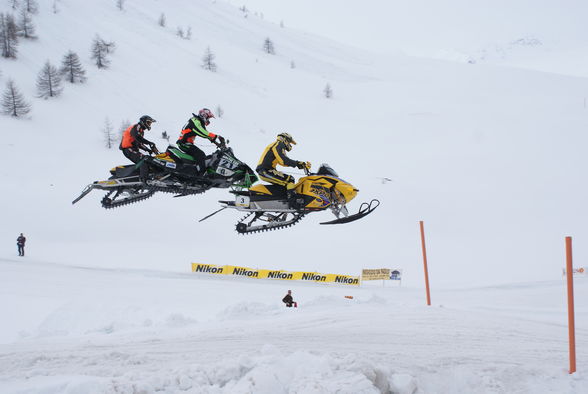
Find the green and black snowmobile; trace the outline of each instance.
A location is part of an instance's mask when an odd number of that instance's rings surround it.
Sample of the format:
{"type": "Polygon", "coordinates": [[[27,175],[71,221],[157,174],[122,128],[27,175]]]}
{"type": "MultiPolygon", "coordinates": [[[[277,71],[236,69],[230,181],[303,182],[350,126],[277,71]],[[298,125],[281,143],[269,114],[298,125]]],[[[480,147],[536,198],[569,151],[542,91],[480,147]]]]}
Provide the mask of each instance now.
{"type": "Polygon", "coordinates": [[[137,202],[149,198],[157,192],[174,193],[176,197],[202,193],[212,188],[230,188],[238,190],[248,188],[256,182],[258,178],[249,166],[235,157],[233,150],[224,143],[218,143],[216,151],[206,158],[206,169],[203,175],[198,175],[196,160],[176,147],[169,145],[166,152],[153,156],[147,156],[137,164],[116,166],[110,170],[111,176],[106,180],[96,181],[86,187],[78,198],[72,201],[73,205],[94,189],[104,190],[108,192],[101,201],[103,208],[113,208],[137,202]],[[141,166],[146,166],[149,171],[141,171],[141,166]]]}

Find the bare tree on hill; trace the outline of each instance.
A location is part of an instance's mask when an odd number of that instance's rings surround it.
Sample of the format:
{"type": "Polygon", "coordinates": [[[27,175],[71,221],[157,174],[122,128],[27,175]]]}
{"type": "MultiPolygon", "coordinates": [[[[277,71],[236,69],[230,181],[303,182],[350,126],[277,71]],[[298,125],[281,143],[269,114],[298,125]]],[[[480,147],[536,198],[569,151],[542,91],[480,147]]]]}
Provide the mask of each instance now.
{"type": "Polygon", "coordinates": [[[37,0],[22,0],[23,2],[23,6],[26,10],[28,12],[32,14],[34,14],[38,13],[38,5],[37,0]]]}
{"type": "Polygon", "coordinates": [[[122,139],[122,134],[123,136],[124,131],[132,125],[130,121],[127,119],[126,119],[122,121],[119,127],[118,133],[119,139],[122,139]]]}
{"type": "Polygon", "coordinates": [[[3,114],[8,115],[15,117],[23,116],[29,113],[31,109],[30,104],[26,102],[23,96],[17,88],[13,80],[8,80],[5,91],[3,92],[1,105],[3,114]]]}
{"type": "Polygon", "coordinates": [[[114,42],[107,42],[98,36],[97,34],[93,41],[91,51],[91,57],[95,63],[98,68],[105,68],[109,67],[110,61],[107,56],[109,53],[113,52],[115,46],[114,42]]]}
{"type": "Polygon", "coordinates": [[[125,0],[116,0],[116,5],[119,10],[123,11],[124,9],[125,0]]]}
{"type": "Polygon", "coordinates": [[[10,5],[13,10],[17,10],[19,5],[19,0],[9,0],[10,5]]]}
{"type": "Polygon", "coordinates": [[[106,116],[104,123],[103,129],[102,130],[104,138],[105,147],[109,149],[111,149],[115,144],[117,139],[111,122],[109,118],[107,117],[106,116]]]}
{"type": "Polygon", "coordinates": [[[323,90],[323,91],[325,98],[329,99],[332,98],[333,94],[333,91],[329,83],[328,82],[323,90]]]}
{"type": "Polygon", "coordinates": [[[271,54],[275,54],[275,50],[274,45],[270,38],[268,36],[264,41],[263,48],[266,53],[271,54]]]}
{"type": "Polygon", "coordinates": [[[217,68],[217,66],[215,62],[214,61],[216,56],[213,53],[210,48],[208,46],[202,59],[203,62],[202,67],[206,70],[210,70],[208,71],[216,72],[217,68]]]}
{"type": "Polygon", "coordinates": [[[63,57],[61,66],[59,71],[66,81],[73,83],[79,82],[80,83],[84,83],[86,80],[85,71],[82,66],[79,58],[77,54],[71,50],[63,57]]]}
{"type": "Polygon", "coordinates": [[[60,74],[56,67],[52,66],[48,60],[41,70],[38,75],[37,80],[36,86],[37,86],[38,97],[46,99],[50,97],[55,97],[60,95],[63,89],[62,86],[62,82],[60,74]]]}
{"type": "Polygon", "coordinates": [[[18,34],[23,37],[29,39],[33,39],[37,38],[35,35],[35,27],[32,20],[31,14],[27,11],[25,7],[22,7],[19,12],[18,25],[18,34]]]}
{"type": "Polygon", "coordinates": [[[160,18],[159,16],[158,22],[159,26],[164,27],[166,26],[166,17],[164,13],[161,13],[160,18]]]}
{"type": "Polygon", "coordinates": [[[0,13],[0,46],[2,50],[2,57],[9,58],[16,58],[18,50],[18,28],[14,20],[13,15],[5,13],[0,13]]]}

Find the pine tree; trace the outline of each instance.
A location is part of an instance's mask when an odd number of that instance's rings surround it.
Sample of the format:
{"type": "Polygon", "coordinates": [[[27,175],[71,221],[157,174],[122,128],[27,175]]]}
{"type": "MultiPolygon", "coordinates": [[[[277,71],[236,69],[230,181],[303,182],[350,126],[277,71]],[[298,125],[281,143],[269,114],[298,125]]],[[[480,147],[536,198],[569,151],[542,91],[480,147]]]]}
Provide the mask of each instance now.
{"type": "Polygon", "coordinates": [[[102,130],[104,138],[104,141],[106,148],[111,149],[115,144],[117,139],[113,131],[113,127],[111,122],[107,116],[105,119],[104,125],[102,130]]]}
{"type": "Polygon", "coordinates": [[[19,12],[18,25],[18,31],[19,35],[23,37],[28,39],[32,39],[36,38],[35,33],[35,27],[32,20],[31,14],[27,11],[25,7],[22,7],[19,12]]]}
{"type": "Polygon", "coordinates": [[[2,101],[1,105],[3,114],[12,116],[17,117],[25,115],[30,112],[31,108],[29,103],[27,103],[22,95],[17,88],[13,80],[9,80],[6,85],[6,88],[4,92],[2,97],[2,101]]]}
{"type": "Polygon", "coordinates": [[[124,6],[125,0],[116,0],[116,5],[118,9],[122,11],[124,10],[124,6]]]}
{"type": "Polygon", "coordinates": [[[104,40],[97,35],[93,41],[91,51],[91,58],[94,59],[95,63],[98,68],[106,68],[110,65],[110,60],[106,57],[109,52],[104,40]]]}
{"type": "Polygon", "coordinates": [[[176,35],[181,38],[184,39],[185,36],[184,31],[182,27],[178,26],[176,30],[176,35]]]}
{"type": "Polygon", "coordinates": [[[125,130],[131,126],[131,122],[127,119],[126,119],[122,121],[119,127],[118,133],[119,137],[120,140],[125,130]]]}
{"type": "Polygon", "coordinates": [[[161,13],[161,14],[158,21],[159,26],[164,27],[166,26],[166,17],[164,13],[161,13]]]}
{"type": "Polygon", "coordinates": [[[22,0],[23,2],[23,6],[26,10],[28,12],[32,14],[36,14],[38,11],[38,4],[36,0],[22,0]]]}
{"type": "Polygon", "coordinates": [[[328,82],[323,90],[323,91],[325,98],[329,99],[332,98],[333,94],[333,92],[331,88],[329,83],[328,82]]]}
{"type": "Polygon", "coordinates": [[[0,44],[2,51],[2,57],[9,58],[16,58],[17,56],[18,38],[17,34],[18,32],[18,28],[14,20],[14,17],[10,14],[0,13],[0,44]]]}
{"type": "Polygon", "coordinates": [[[202,59],[203,61],[202,67],[207,70],[214,72],[216,72],[217,68],[217,66],[215,62],[214,63],[215,56],[212,52],[210,48],[211,47],[207,47],[205,54],[202,59]]]}
{"type": "Polygon", "coordinates": [[[60,74],[56,67],[52,66],[48,60],[39,73],[37,79],[37,87],[38,97],[46,99],[50,97],[55,97],[61,94],[62,90],[62,83],[60,74]]]}
{"type": "Polygon", "coordinates": [[[10,4],[13,10],[16,10],[18,8],[19,4],[19,0],[10,0],[10,4]]]}
{"type": "Polygon", "coordinates": [[[273,43],[269,37],[264,40],[263,48],[266,53],[271,54],[275,54],[274,44],[273,43]]]}
{"type": "Polygon", "coordinates": [[[216,109],[216,111],[218,118],[222,118],[224,114],[224,110],[219,104],[216,109]]]}
{"type": "Polygon", "coordinates": [[[86,82],[85,71],[82,66],[77,54],[70,50],[64,57],[62,61],[61,67],[59,71],[64,78],[71,83],[75,83],[77,82],[82,83],[86,82]]]}

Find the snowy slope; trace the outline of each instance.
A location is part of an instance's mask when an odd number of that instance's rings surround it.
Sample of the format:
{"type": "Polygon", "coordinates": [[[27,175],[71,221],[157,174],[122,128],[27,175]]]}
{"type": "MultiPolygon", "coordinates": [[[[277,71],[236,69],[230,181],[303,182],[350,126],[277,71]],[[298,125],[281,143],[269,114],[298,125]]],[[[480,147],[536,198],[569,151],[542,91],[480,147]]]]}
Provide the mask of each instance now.
{"type": "MultiPolygon", "coordinates": [[[[330,2],[288,13],[294,21],[304,17],[315,25],[297,25],[288,18],[252,9],[269,3],[251,3],[252,12],[240,12],[241,2],[194,0],[126,0],[124,12],[117,9],[114,1],[58,0],[56,14],[45,1],[34,19],[39,39],[20,43],[18,60],[0,59],[0,90],[11,77],[34,107],[26,120],[0,116],[0,143],[7,164],[0,169],[3,193],[0,198],[0,317],[0,392],[180,392],[336,392],[485,392],[581,392],[586,383],[583,356],[588,345],[587,312],[580,301],[577,306],[579,373],[568,377],[564,295],[561,272],[564,262],[563,236],[573,235],[575,264],[586,267],[585,228],[587,189],[584,182],[588,81],[574,62],[563,64],[536,51],[527,57],[469,63],[464,58],[496,43],[510,43],[529,30],[515,28],[516,18],[504,20],[506,26],[483,25],[484,38],[460,47],[447,37],[464,37],[454,19],[469,14],[454,0],[437,18],[446,18],[433,50],[410,34],[409,19],[421,8],[394,2],[401,25],[376,18],[356,18],[337,34],[318,28],[318,18],[334,7],[330,2]],[[229,197],[226,191],[213,190],[201,196],[177,198],[160,194],[142,203],[110,211],[100,208],[101,192],[94,192],[72,207],[71,202],[88,183],[106,177],[111,166],[128,162],[117,149],[105,149],[101,130],[107,117],[115,126],[148,113],[158,120],[148,137],[165,149],[164,130],[174,139],[192,111],[221,106],[226,113],[209,128],[229,139],[237,156],[253,166],[277,132],[288,131],[299,141],[290,157],[318,164],[327,162],[361,191],[349,209],[354,212],[362,201],[379,198],[382,207],[362,221],[342,226],[319,226],[332,215],[328,212],[310,215],[290,230],[239,237],[233,228],[240,215],[225,211],[201,224],[197,220],[218,208],[217,200],[229,197]],[[282,284],[208,280],[189,274],[191,262],[358,275],[362,268],[404,268],[403,288],[358,288],[291,286],[302,307],[285,311],[278,302],[287,288],[282,284]],[[89,76],[86,85],[66,86],[62,97],[50,100],[35,99],[35,76],[47,59],[56,65],[69,48],[79,53],[89,76]],[[425,220],[434,307],[424,308],[418,220],[425,220]],[[90,44],[96,34],[117,44],[109,70],[96,70],[89,57],[90,44]],[[364,45],[349,38],[355,32],[388,31],[396,29],[394,45],[364,45]],[[218,73],[210,73],[199,66],[208,46],[217,55],[218,73]],[[17,258],[13,239],[22,231],[28,239],[26,258],[17,258]],[[267,36],[276,44],[276,56],[263,54],[262,43],[267,36]],[[183,40],[175,35],[176,27],[192,27],[192,40],[183,40]],[[335,98],[326,101],[321,92],[329,82],[335,98]],[[167,17],[166,29],[156,23],[162,11],[167,17]],[[536,66],[553,60],[553,70],[536,66]]],[[[554,26],[543,23],[551,9],[543,2],[533,35],[577,61],[585,37],[577,31],[582,8],[562,8],[553,14],[554,26]]],[[[371,1],[362,12],[385,15],[389,9],[371,1]]],[[[519,16],[525,9],[509,14],[500,2],[492,13],[519,16]]],[[[339,12],[351,16],[357,9],[343,1],[339,12]]],[[[586,297],[585,282],[578,282],[578,300],[586,297]]],[[[325,27],[345,21],[334,18],[325,27]]]]}
{"type": "Polygon", "coordinates": [[[489,63],[587,77],[588,58],[585,54],[588,43],[588,30],[585,26],[585,16],[588,11],[588,4],[580,0],[564,0],[556,2],[545,0],[520,0],[515,2],[504,0],[473,2],[465,0],[446,0],[442,2],[415,1],[417,2],[365,0],[358,6],[354,0],[324,0],[317,2],[310,0],[228,0],[233,4],[240,7],[245,6],[250,12],[274,23],[305,30],[346,42],[359,48],[368,48],[378,52],[400,52],[415,56],[465,62],[489,63]]]}
{"type": "MultiPolygon", "coordinates": [[[[256,280],[229,282],[187,274],[172,274],[146,270],[90,269],[28,261],[26,266],[15,260],[2,260],[3,275],[0,283],[5,294],[16,298],[22,309],[18,318],[3,325],[2,337],[17,333],[19,340],[0,347],[0,391],[4,393],[137,393],[141,392],[240,393],[513,393],[581,393],[588,383],[585,372],[567,375],[566,316],[562,281],[433,292],[434,306],[425,307],[422,292],[398,287],[367,287],[354,289],[292,284],[293,295],[301,305],[295,309],[282,308],[279,301],[285,292],[283,284],[259,284],[256,280]],[[30,285],[25,289],[20,284],[25,280],[30,285]]],[[[579,364],[588,350],[588,309],[580,302],[577,311],[577,334],[579,364]]],[[[588,297],[588,282],[584,280],[576,283],[577,300],[588,297]]],[[[1,308],[10,308],[11,298],[1,297],[1,308]]]]}
{"type": "MultiPolygon", "coordinates": [[[[370,54],[261,20],[221,2],[180,2],[166,7],[158,1],[128,2],[123,13],[107,2],[87,2],[60,2],[57,15],[44,8],[37,18],[39,40],[22,44],[19,60],[2,60],[3,80],[13,77],[34,106],[30,119],[0,118],[7,161],[21,165],[17,174],[7,167],[1,171],[8,193],[3,195],[1,239],[10,240],[20,231],[29,234],[30,252],[52,261],[104,266],[167,269],[183,273],[192,261],[275,266],[274,257],[279,255],[279,267],[357,273],[362,267],[390,265],[406,268],[408,284],[421,284],[418,220],[424,219],[429,233],[432,279],[440,283],[488,283],[555,278],[561,269],[563,235],[582,237],[585,231],[577,219],[585,213],[586,188],[582,182],[586,117],[584,102],[587,80],[527,71],[387,55],[370,54]],[[106,116],[116,125],[147,113],[159,120],[151,135],[163,149],[166,142],[156,137],[165,130],[174,137],[191,112],[203,106],[222,106],[227,114],[210,127],[230,139],[237,155],[254,166],[262,149],[279,131],[288,130],[300,141],[291,157],[329,164],[361,190],[352,210],[363,200],[379,198],[383,203],[377,214],[350,226],[317,227],[330,213],[311,215],[291,230],[254,237],[237,237],[232,229],[239,216],[227,211],[200,225],[195,221],[217,208],[216,200],[226,198],[226,191],[212,191],[199,198],[174,199],[163,195],[127,208],[105,212],[99,205],[100,194],[91,195],[72,208],[70,203],[87,183],[105,177],[113,165],[127,162],[117,149],[104,150],[101,131],[106,116]],[[68,47],[80,53],[90,77],[85,86],[68,86],[61,98],[47,101],[33,98],[35,74],[48,57],[56,64],[68,47]],[[88,46],[96,33],[117,43],[110,70],[98,70],[89,63],[88,46]],[[219,73],[210,73],[198,67],[206,46],[216,51],[219,73]],[[185,26],[193,22],[193,40],[182,40],[175,36],[175,26],[185,26]],[[274,37],[277,56],[264,55],[260,47],[267,36],[274,37]],[[323,99],[322,90],[327,81],[334,87],[334,100],[323,99]],[[156,21],[162,11],[167,14],[168,28],[163,30],[156,21]],[[75,36],[57,26],[70,26],[75,36]],[[337,245],[325,254],[324,244],[337,245]],[[382,185],[384,176],[394,181],[382,185]],[[302,255],[290,252],[303,247],[302,255]],[[199,15],[198,21],[184,16],[199,15]]],[[[585,251],[577,247],[578,261],[585,260],[585,251]]]]}

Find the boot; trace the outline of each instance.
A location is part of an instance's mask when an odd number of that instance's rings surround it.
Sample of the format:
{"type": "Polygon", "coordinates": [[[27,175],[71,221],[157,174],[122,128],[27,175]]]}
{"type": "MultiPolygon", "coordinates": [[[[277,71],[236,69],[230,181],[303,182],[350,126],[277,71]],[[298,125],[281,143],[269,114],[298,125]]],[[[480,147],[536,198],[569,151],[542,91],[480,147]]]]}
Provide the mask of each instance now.
{"type": "Polygon", "coordinates": [[[290,189],[288,190],[287,191],[287,199],[289,208],[297,210],[300,209],[304,201],[295,191],[294,189],[290,189]]]}
{"type": "Polygon", "coordinates": [[[147,187],[148,172],[149,172],[148,166],[143,163],[139,169],[139,174],[140,180],[144,187],[147,187]]]}

